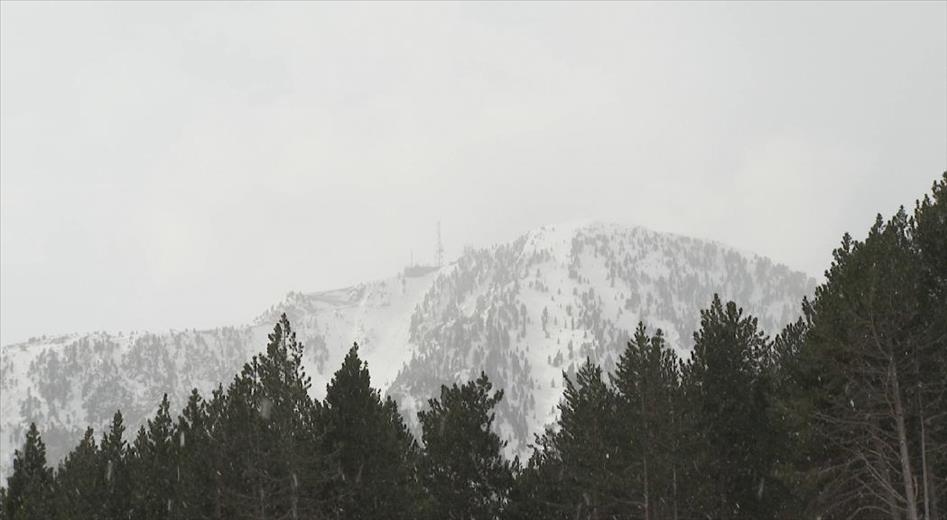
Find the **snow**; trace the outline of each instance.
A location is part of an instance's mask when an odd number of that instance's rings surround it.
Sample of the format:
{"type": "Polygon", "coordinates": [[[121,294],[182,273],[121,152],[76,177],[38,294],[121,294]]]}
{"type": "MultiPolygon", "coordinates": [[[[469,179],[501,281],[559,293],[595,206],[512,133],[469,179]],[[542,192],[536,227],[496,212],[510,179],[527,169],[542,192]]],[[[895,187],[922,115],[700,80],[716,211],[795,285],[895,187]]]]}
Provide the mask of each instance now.
{"type": "MultiPolygon", "coordinates": [[[[153,337],[145,333],[74,335],[0,347],[0,474],[9,472],[9,461],[25,430],[21,405],[29,394],[39,401],[34,413],[43,431],[50,427],[77,441],[88,422],[100,432],[115,410],[94,411],[94,395],[131,396],[121,402],[128,436],[155,410],[163,392],[168,392],[173,410],[180,411],[193,387],[206,397],[218,383],[228,384],[250,356],[263,350],[280,312],[287,312],[299,340],[305,344],[304,369],[313,378],[312,397],[324,398],[325,386],[354,341],[360,344],[359,354],[368,364],[373,386],[388,392],[411,360],[422,354],[411,336],[412,318],[420,322],[419,334],[434,334],[452,305],[464,320],[478,315],[481,324],[493,310],[503,308],[501,293],[513,291],[512,283],[494,286],[489,273],[458,294],[459,289],[445,282],[461,268],[457,261],[417,276],[400,275],[351,287],[310,293],[290,293],[249,325],[201,331],[167,332],[153,337]],[[30,368],[44,352],[62,354],[78,348],[77,365],[63,389],[53,390],[45,364],[34,373],[30,368]],[[95,394],[101,383],[114,375],[115,385],[95,394]],[[428,297],[436,307],[421,309],[428,297]],[[96,352],[93,340],[104,345],[96,352]]],[[[741,305],[774,329],[794,319],[802,296],[812,289],[815,281],[758,257],[715,243],[633,227],[590,221],[577,221],[566,224],[540,227],[526,234],[510,268],[518,282],[514,306],[526,308],[525,336],[511,333],[511,353],[529,365],[528,379],[516,402],[520,404],[531,396],[535,403],[526,419],[528,432],[516,431],[514,418],[498,415],[496,423],[502,438],[513,439],[509,454],[520,453],[532,436],[554,421],[563,386],[562,371],[585,360],[579,347],[593,341],[594,330],[571,320],[582,309],[599,311],[602,322],[629,335],[642,319],[651,330],[662,328],[670,345],[684,357],[689,354],[692,329],[699,320],[696,305],[706,306],[703,293],[695,304],[694,290],[679,280],[690,275],[700,287],[713,287],[724,298],[737,298],[741,305]],[[620,279],[611,282],[608,264],[630,267],[634,285],[620,279]],[[744,275],[753,290],[740,302],[740,288],[733,281],[744,275]],[[572,250],[575,239],[588,240],[603,247],[585,245],[580,253],[572,250]],[[541,318],[544,307],[549,312],[548,339],[543,331],[541,318]],[[669,309],[660,309],[661,291],[669,292],[669,309]],[[625,301],[634,293],[641,302],[626,310],[625,301]],[[573,260],[580,262],[579,277],[569,276],[573,260]],[[548,363],[561,351],[564,358],[560,367],[548,363]],[[582,294],[595,293],[588,307],[583,307],[582,294]],[[743,260],[745,267],[728,264],[729,256],[743,260]],[[574,357],[567,357],[568,342],[574,343],[574,357]],[[766,290],[779,295],[767,300],[766,290]],[[535,289],[534,281],[547,289],[535,289]]],[[[428,373],[450,383],[476,376],[482,367],[472,366],[474,349],[465,349],[460,368],[445,372],[432,365],[428,373]]],[[[432,395],[401,394],[399,405],[409,424],[432,395]]],[[[608,345],[596,361],[614,362],[624,345],[608,345]]],[[[72,446],[50,446],[51,460],[72,446]]],[[[492,255],[505,244],[484,250],[492,255]]],[[[441,349],[457,348],[437,343],[441,349]]],[[[515,399],[507,388],[507,400],[515,399]]]]}

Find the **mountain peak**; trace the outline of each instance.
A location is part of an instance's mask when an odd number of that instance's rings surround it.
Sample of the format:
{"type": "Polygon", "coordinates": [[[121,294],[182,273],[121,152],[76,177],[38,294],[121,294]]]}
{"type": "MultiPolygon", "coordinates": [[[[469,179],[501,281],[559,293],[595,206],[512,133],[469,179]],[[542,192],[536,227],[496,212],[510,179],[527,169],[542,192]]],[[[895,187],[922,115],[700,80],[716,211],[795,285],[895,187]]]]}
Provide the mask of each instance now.
{"type": "Polygon", "coordinates": [[[448,265],[405,270],[388,278],[327,291],[291,292],[247,325],[199,331],[122,334],[99,333],[40,339],[26,347],[0,349],[0,469],[4,469],[30,420],[41,426],[53,461],[75,444],[88,424],[101,429],[117,408],[124,413],[131,432],[151,414],[166,391],[175,407],[181,407],[192,387],[206,395],[219,384],[229,382],[251,356],[264,349],[269,331],[285,312],[304,347],[304,368],[313,379],[312,394],[321,399],[327,383],[354,341],[360,343],[360,356],[368,362],[373,385],[397,399],[409,424],[443,384],[459,382],[483,370],[506,396],[497,409],[497,427],[512,452],[522,453],[533,436],[554,419],[564,377],[588,356],[610,371],[638,322],[663,330],[671,347],[687,356],[700,313],[715,293],[735,301],[758,318],[763,329],[774,334],[798,316],[801,299],[812,291],[816,281],[768,259],[713,242],[653,231],[646,228],[591,220],[582,220],[536,228],[511,241],[487,248],[469,249],[448,265]]]}

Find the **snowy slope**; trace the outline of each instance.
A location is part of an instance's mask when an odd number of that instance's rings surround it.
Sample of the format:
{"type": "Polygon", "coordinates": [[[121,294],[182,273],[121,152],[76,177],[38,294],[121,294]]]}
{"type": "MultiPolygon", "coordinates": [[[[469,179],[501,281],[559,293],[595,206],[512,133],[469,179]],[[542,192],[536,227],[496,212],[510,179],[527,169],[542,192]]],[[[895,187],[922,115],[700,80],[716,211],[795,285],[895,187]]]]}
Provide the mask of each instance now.
{"type": "Polygon", "coordinates": [[[156,407],[165,391],[179,409],[192,387],[206,394],[219,383],[227,384],[251,355],[265,348],[266,337],[281,312],[286,312],[305,347],[304,364],[313,381],[312,395],[323,397],[326,383],[354,340],[360,344],[360,355],[368,361],[373,384],[398,399],[409,422],[441,384],[465,380],[485,370],[506,394],[498,412],[498,426],[512,453],[522,453],[534,435],[555,418],[555,407],[562,390],[562,375],[590,356],[610,369],[639,320],[664,330],[672,346],[686,356],[702,309],[716,292],[737,302],[757,318],[764,329],[773,334],[798,315],[800,299],[813,290],[815,280],[766,259],[712,242],[653,232],[644,228],[588,223],[539,228],[507,244],[465,252],[456,262],[440,268],[408,270],[392,278],[328,292],[290,294],[247,326],[198,331],[70,335],[5,346],[0,349],[0,471],[4,474],[30,420],[37,421],[55,461],[76,443],[87,424],[100,430],[117,408],[123,410],[130,435],[156,407]]]}

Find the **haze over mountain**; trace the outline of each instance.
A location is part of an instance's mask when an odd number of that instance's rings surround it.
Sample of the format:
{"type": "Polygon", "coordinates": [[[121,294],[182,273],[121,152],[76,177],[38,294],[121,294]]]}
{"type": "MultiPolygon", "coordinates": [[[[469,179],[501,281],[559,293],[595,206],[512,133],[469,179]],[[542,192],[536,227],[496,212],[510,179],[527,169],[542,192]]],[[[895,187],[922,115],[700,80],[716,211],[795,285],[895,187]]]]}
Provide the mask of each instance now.
{"type": "Polygon", "coordinates": [[[610,370],[638,321],[663,330],[671,346],[686,357],[699,321],[699,310],[707,306],[715,292],[736,302],[759,319],[761,327],[772,335],[798,316],[801,299],[813,291],[814,279],[769,259],[714,242],[614,224],[580,223],[537,228],[510,242],[464,252],[457,260],[442,266],[412,266],[389,278],[329,291],[289,294],[249,324],[208,330],[105,332],[38,338],[0,348],[0,465],[4,475],[30,421],[38,422],[54,462],[75,444],[88,424],[100,429],[117,409],[124,413],[131,433],[154,411],[165,392],[179,410],[193,387],[206,395],[219,384],[226,385],[250,356],[266,347],[266,336],[282,313],[286,313],[305,347],[304,364],[313,381],[311,394],[321,398],[329,379],[354,341],[360,344],[359,355],[368,361],[373,385],[397,399],[409,423],[443,383],[465,381],[483,370],[506,394],[497,411],[497,428],[508,444],[508,455],[524,453],[534,436],[555,419],[555,407],[562,393],[562,376],[589,357],[610,370]]]}
{"type": "Polygon", "coordinates": [[[877,212],[890,213],[930,187],[930,172],[943,172],[947,137],[947,4],[942,2],[854,3],[549,3],[346,4],[312,3],[156,3],[152,4],[0,2],[0,331],[0,345],[82,330],[154,330],[242,323],[290,290],[346,286],[386,277],[408,262],[409,251],[427,258],[435,220],[443,221],[446,248],[454,259],[464,247],[512,241],[520,231],[589,215],[719,241],[768,256],[819,277],[843,232],[860,230],[877,212]]]}

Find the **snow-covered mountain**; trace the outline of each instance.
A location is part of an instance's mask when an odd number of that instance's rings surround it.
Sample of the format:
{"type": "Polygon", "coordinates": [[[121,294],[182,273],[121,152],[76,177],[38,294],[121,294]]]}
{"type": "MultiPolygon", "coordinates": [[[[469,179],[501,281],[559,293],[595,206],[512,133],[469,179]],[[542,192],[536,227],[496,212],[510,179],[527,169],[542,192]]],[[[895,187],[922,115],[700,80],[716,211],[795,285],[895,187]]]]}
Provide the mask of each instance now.
{"type": "Polygon", "coordinates": [[[562,393],[562,376],[589,356],[610,370],[639,320],[664,330],[671,345],[686,356],[703,307],[707,306],[715,292],[742,305],[771,335],[798,316],[802,297],[813,292],[814,279],[764,258],[709,241],[650,231],[644,228],[602,224],[542,227],[511,242],[484,249],[468,250],[454,262],[443,267],[411,268],[391,278],[327,292],[291,293],[246,326],[156,333],[97,333],[43,338],[0,348],[0,471],[7,475],[13,450],[21,444],[27,423],[37,421],[54,462],[75,444],[88,424],[99,430],[119,408],[127,419],[129,436],[155,409],[165,391],[179,410],[192,387],[206,394],[219,383],[227,384],[251,355],[265,349],[266,339],[281,312],[286,312],[305,347],[304,364],[313,381],[312,395],[322,398],[326,384],[354,340],[360,344],[360,355],[368,361],[373,383],[397,399],[409,421],[442,384],[466,380],[485,370],[495,385],[507,392],[497,412],[497,425],[511,453],[523,453],[535,434],[555,419],[555,407],[562,393]]]}

